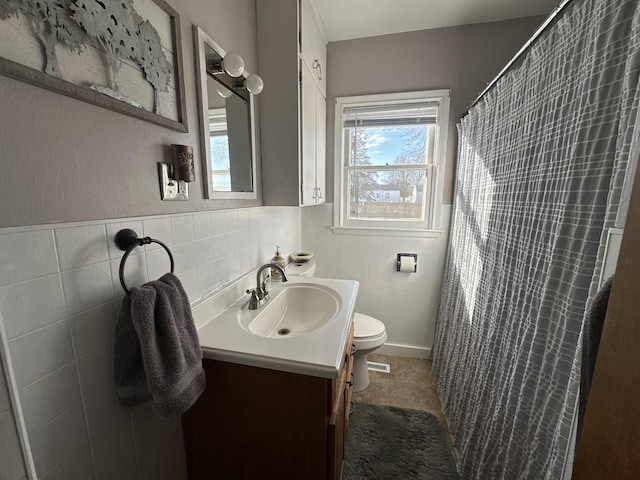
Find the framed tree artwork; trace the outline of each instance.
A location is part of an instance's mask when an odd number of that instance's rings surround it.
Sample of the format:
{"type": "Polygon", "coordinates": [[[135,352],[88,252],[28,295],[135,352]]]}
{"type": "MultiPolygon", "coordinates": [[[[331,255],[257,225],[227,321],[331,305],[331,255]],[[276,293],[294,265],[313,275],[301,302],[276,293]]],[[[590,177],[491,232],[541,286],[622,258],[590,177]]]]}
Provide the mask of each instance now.
{"type": "Polygon", "coordinates": [[[163,0],[0,0],[0,74],[20,80],[182,132],[188,132],[186,113],[179,14],[163,0]]]}

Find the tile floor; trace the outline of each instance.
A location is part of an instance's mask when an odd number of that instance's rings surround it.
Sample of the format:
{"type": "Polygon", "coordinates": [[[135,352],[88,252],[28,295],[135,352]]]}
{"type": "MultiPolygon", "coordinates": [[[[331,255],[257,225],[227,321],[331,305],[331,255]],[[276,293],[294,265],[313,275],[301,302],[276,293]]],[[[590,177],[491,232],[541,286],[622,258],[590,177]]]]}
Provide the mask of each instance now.
{"type": "Polygon", "coordinates": [[[431,372],[431,361],[422,359],[400,357],[378,354],[372,354],[367,357],[369,361],[390,364],[390,373],[369,371],[370,384],[363,392],[354,392],[354,399],[358,402],[401,407],[427,411],[442,419],[443,417],[441,405],[432,381],[431,372]]]}
{"type": "MultiPolygon", "coordinates": [[[[378,354],[372,354],[368,356],[368,360],[373,362],[386,363],[390,365],[390,373],[369,371],[370,384],[364,391],[354,392],[353,397],[356,402],[360,402],[380,405],[400,407],[426,411],[431,413],[439,419],[443,427],[447,431],[446,423],[439,398],[432,380],[431,369],[432,364],[431,360],[400,357],[378,354]]],[[[447,434],[447,440],[455,459],[456,454],[451,444],[451,438],[447,434]]]]}

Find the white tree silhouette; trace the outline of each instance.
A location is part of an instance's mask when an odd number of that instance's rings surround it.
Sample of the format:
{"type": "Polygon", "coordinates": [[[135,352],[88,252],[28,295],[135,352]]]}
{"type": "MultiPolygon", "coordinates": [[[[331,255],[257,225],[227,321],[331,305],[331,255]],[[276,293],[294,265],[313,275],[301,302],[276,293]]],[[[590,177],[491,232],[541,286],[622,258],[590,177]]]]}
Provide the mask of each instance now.
{"type": "Polygon", "coordinates": [[[4,0],[0,2],[0,20],[4,20],[12,15],[17,14],[19,10],[18,2],[14,0],[4,0]]]}
{"type": "Polygon", "coordinates": [[[123,59],[136,60],[139,43],[138,16],[133,7],[131,0],[106,1],[94,0],[77,0],[70,5],[73,12],[72,18],[85,29],[88,35],[96,39],[101,48],[104,52],[109,66],[108,85],[111,89],[118,91],[117,79],[123,59]]]}
{"type": "Polygon", "coordinates": [[[0,19],[4,19],[13,14],[18,15],[21,11],[25,16],[31,29],[42,45],[45,53],[45,73],[55,76],[60,78],[60,72],[55,47],[59,42],[71,51],[76,51],[80,53],[85,43],[86,35],[79,25],[71,19],[71,0],[1,0],[0,5],[0,19]]]}
{"type": "Polygon", "coordinates": [[[168,61],[162,49],[161,40],[158,33],[149,21],[144,20],[139,25],[139,46],[137,50],[138,54],[136,60],[141,67],[145,75],[146,80],[151,84],[154,90],[154,112],[160,114],[160,108],[158,96],[159,91],[167,92],[170,84],[172,67],[168,61]]]}
{"type": "Polygon", "coordinates": [[[123,60],[135,61],[141,68],[145,78],[154,89],[154,112],[160,114],[159,92],[167,92],[171,80],[172,66],[164,53],[159,34],[150,22],[142,18],[134,9],[132,0],[0,0],[0,20],[23,14],[27,20],[32,31],[43,47],[45,58],[44,72],[57,77],[61,77],[55,47],[59,43],[71,51],[80,52],[91,36],[95,40],[95,44],[104,52],[107,72],[107,87],[92,85],[95,89],[138,106],[135,102],[120,95],[118,91],[118,77],[123,60]]]}

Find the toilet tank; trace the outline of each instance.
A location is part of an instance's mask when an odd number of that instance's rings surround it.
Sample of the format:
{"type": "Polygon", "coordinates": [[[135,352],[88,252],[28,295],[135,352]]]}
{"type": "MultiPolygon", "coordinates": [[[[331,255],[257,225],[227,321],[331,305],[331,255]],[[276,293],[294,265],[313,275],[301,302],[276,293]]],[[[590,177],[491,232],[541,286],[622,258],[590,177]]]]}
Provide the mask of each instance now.
{"type": "Polygon", "coordinates": [[[316,267],[315,262],[312,260],[305,262],[292,262],[287,265],[285,269],[286,276],[299,276],[312,277],[315,275],[316,267]]]}

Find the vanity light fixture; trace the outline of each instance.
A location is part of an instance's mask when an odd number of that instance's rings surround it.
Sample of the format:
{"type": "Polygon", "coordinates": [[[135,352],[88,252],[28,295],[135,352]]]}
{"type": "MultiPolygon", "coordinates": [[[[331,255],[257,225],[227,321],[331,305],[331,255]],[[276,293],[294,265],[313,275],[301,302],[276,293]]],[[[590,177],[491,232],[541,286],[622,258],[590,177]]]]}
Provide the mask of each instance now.
{"type": "Polygon", "coordinates": [[[208,70],[213,74],[227,73],[230,77],[239,77],[243,74],[245,65],[244,61],[240,55],[232,52],[225,54],[224,58],[219,57],[211,60],[208,65],[208,70]]]}
{"type": "Polygon", "coordinates": [[[253,95],[257,95],[261,93],[264,87],[264,83],[262,79],[259,75],[255,74],[250,74],[245,78],[241,78],[234,80],[234,87],[237,88],[246,90],[253,95]]]}
{"type": "Polygon", "coordinates": [[[218,95],[219,95],[224,98],[229,98],[233,93],[232,91],[221,84],[216,84],[216,88],[218,95]]]}
{"type": "Polygon", "coordinates": [[[206,69],[209,74],[221,77],[227,75],[231,77],[231,82],[224,80],[219,81],[216,87],[218,94],[224,98],[229,98],[232,94],[231,88],[236,88],[245,90],[254,95],[260,94],[264,87],[264,83],[261,77],[255,74],[251,74],[246,75],[244,70],[245,64],[241,56],[235,53],[228,53],[223,56],[210,49],[207,53],[206,69]]]}
{"type": "Polygon", "coordinates": [[[244,84],[245,88],[253,95],[257,95],[261,93],[264,87],[264,83],[262,79],[259,75],[255,74],[251,74],[245,79],[244,84]]]}

